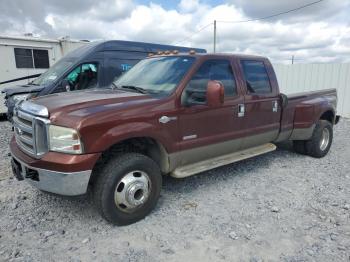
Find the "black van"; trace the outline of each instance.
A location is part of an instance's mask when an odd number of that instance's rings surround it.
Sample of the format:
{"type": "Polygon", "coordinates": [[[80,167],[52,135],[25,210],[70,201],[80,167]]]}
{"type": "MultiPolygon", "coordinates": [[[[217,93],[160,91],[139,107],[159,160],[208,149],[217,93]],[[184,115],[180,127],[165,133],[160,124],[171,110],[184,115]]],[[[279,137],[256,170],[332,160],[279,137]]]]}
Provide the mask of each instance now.
{"type": "Polygon", "coordinates": [[[155,53],[161,51],[170,51],[177,50],[180,52],[188,52],[192,50],[198,53],[206,53],[206,49],[191,48],[175,46],[138,42],[110,40],[112,41],[92,42],[87,44],[71,52],[62,58],[49,69],[29,84],[4,89],[6,102],[5,103],[8,108],[8,119],[12,119],[12,113],[14,105],[21,100],[25,100],[34,97],[46,95],[54,93],[80,90],[97,87],[106,87],[110,85],[113,79],[129,69],[139,61],[147,56],[151,53],[155,53]]]}

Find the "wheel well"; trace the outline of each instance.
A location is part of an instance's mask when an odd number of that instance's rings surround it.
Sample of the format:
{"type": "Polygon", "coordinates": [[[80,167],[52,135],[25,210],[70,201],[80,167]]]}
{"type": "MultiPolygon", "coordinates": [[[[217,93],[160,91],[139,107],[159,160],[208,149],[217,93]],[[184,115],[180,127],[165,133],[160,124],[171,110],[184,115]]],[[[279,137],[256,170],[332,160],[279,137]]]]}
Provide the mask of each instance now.
{"type": "Polygon", "coordinates": [[[96,170],[101,168],[107,161],[113,157],[118,154],[131,152],[140,153],[145,155],[149,157],[157,163],[162,171],[167,170],[168,160],[167,153],[164,147],[159,143],[155,139],[147,137],[138,137],[132,138],[122,141],[118,142],[119,143],[113,145],[101,154],[101,156],[94,166],[91,178],[90,179],[90,183],[93,183],[95,178],[96,170]]]}
{"type": "Polygon", "coordinates": [[[333,111],[330,110],[325,112],[321,115],[320,119],[322,120],[326,120],[333,124],[334,122],[334,115],[333,111]]]}
{"type": "Polygon", "coordinates": [[[138,138],[133,138],[122,141],[112,146],[106,151],[105,150],[104,154],[108,153],[109,154],[116,154],[126,152],[134,152],[141,153],[145,155],[146,155],[152,159],[157,163],[161,162],[160,161],[160,154],[161,154],[158,142],[152,138],[146,137],[136,137],[138,138]]]}

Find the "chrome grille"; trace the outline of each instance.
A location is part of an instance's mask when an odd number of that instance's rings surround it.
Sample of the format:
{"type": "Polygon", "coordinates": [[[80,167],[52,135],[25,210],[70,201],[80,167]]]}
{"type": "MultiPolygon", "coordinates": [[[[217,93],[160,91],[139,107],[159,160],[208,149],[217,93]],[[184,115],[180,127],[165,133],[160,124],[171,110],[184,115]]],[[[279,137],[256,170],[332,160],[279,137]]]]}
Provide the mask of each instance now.
{"type": "MultiPolygon", "coordinates": [[[[48,151],[47,127],[49,122],[49,120],[35,115],[23,110],[20,103],[14,110],[13,123],[16,142],[22,151],[32,156],[37,158],[39,157],[48,151]]],[[[26,102],[22,103],[26,106],[25,108],[27,109],[30,102],[26,102]]]]}
{"type": "Polygon", "coordinates": [[[23,112],[19,110],[15,110],[15,113],[13,117],[13,122],[16,141],[22,150],[29,154],[34,156],[35,154],[35,142],[33,134],[34,132],[33,119],[34,121],[33,116],[23,112]]]}

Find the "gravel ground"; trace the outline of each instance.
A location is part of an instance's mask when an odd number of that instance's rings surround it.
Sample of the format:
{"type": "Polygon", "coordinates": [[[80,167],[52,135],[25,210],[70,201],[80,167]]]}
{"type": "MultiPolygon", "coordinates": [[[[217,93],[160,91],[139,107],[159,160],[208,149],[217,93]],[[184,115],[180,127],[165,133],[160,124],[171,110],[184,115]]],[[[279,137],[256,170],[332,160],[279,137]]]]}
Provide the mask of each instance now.
{"type": "Polygon", "coordinates": [[[315,159],[293,153],[289,143],[282,144],[277,151],[268,154],[213,170],[196,176],[181,180],[165,178],[162,194],[157,207],[147,218],[135,224],[124,227],[114,227],[103,220],[91,205],[91,197],[65,198],[42,193],[26,184],[10,178],[7,144],[11,127],[5,122],[0,123],[1,136],[0,141],[2,150],[0,164],[0,260],[23,261],[198,261],[350,261],[350,120],[343,120],[335,127],[335,141],[329,154],[324,159],[315,159]]]}

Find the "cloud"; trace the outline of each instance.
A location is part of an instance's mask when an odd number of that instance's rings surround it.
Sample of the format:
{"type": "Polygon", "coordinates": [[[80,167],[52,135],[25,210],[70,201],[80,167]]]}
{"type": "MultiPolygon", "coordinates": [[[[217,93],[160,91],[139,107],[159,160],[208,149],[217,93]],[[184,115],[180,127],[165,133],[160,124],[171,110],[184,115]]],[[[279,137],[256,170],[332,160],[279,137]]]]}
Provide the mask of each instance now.
{"type": "Polygon", "coordinates": [[[179,4],[179,7],[180,11],[185,12],[185,13],[192,12],[199,8],[200,4],[199,0],[181,0],[179,4]]]}
{"type": "MultiPolygon", "coordinates": [[[[301,0],[286,1],[276,0],[270,0],[266,1],[256,0],[244,1],[246,0],[228,0],[227,2],[232,4],[241,9],[244,14],[249,18],[254,18],[265,17],[270,15],[279,13],[294,9],[311,3],[316,2],[316,0],[307,0],[309,1],[301,0]]],[[[291,22],[310,21],[312,22],[321,19],[329,19],[334,16],[337,16],[341,10],[348,8],[350,5],[349,1],[339,0],[325,0],[314,4],[297,11],[285,14],[282,16],[278,16],[273,19],[269,20],[270,21],[282,20],[291,22]]]]}
{"type": "Polygon", "coordinates": [[[128,17],[133,9],[135,8],[133,1],[125,0],[112,0],[110,1],[94,1],[98,3],[99,4],[93,6],[89,11],[87,14],[90,17],[96,18],[96,19],[108,22],[116,21],[117,20],[128,17]]]}
{"type": "Polygon", "coordinates": [[[213,47],[213,21],[217,19],[217,50],[221,52],[239,52],[265,55],[269,57],[275,62],[289,62],[293,54],[299,62],[330,62],[335,61],[350,62],[350,25],[348,19],[350,8],[349,1],[324,1],[316,5],[297,12],[267,20],[244,23],[224,23],[219,21],[239,21],[269,15],[276,12],[283,11],[305,4],[304,0],[287,1],[268,0],[264,1],[254,0],[249,1],[237,0],[230,0],[220,4],[211,6],[199,0],[182,0],[178,5],[171,8],[166,8],[159,4],[152,3],[144,4],[129,0],[108,0],[104,1],[82,0],[68,1],[46,0],[44,5],[40,0],[14,0],[10,1],[0,0],[0,4],[3,10],[0,14],[0,25],[2,29],[2,34],[21,34],[29,32],[46,37],[52,37],[69,36],[74,39],[119,39],[171,44],[179,43],[183,45],[206,48],[210,52],[213,47]],[[200,33],[194,33],[208,24],[200,33]]]}

